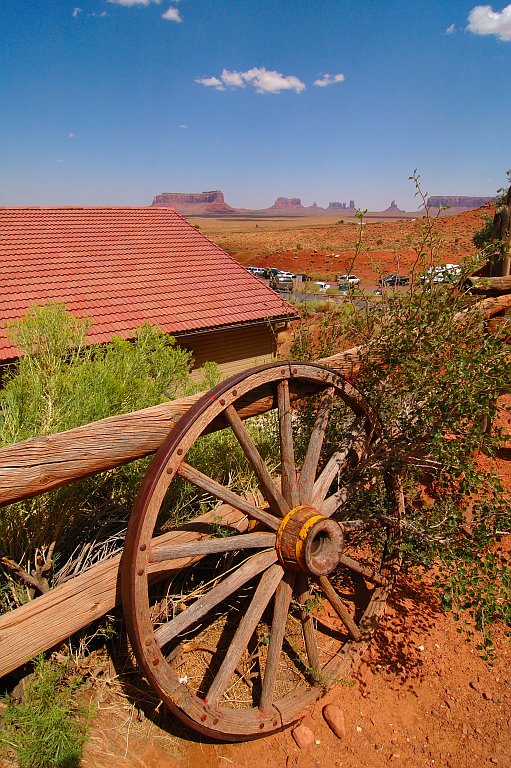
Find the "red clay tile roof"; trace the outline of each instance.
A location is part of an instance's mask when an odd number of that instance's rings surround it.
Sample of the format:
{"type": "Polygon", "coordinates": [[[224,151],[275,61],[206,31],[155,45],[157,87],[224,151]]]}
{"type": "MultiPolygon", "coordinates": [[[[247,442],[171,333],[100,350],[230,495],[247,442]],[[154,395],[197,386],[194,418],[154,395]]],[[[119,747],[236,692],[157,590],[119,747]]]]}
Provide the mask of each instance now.
{"type": "Polygon", "coordinates": [[[177,334],[296,315],[292,307],[197,230],[171,208],[95,208],[90,207],[30,208],[0,208],[0,361],[18,356],[19,352],[6,337],[5,324],[22,316],[30,305],[54,301],[62,303],[75,315],[92,317],[93,323],[88,338],[91,343],[108,341],[113,335],[130,338],[136,328],[146,322],[157,325],[165,331],[177,334]]]}

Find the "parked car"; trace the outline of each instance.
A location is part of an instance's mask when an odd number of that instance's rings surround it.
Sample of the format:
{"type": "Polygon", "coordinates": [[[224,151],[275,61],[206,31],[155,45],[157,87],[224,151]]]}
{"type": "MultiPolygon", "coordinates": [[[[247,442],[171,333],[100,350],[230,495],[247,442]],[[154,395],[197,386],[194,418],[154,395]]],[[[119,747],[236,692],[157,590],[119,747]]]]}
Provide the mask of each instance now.
{"type": "Polygon", "coordinates": [[[264,277],[266,272],[266,268],[249,266],[248,265],[247,269],[250,273],[258,277],[264,277]]]}
{"type": "Polygon", "coordinates": [[[462,270],[460,266],[456,264],[445,264],[443,265],[431,266],[420,278],[422,283],[429,283],[438,284],[450,282],[451,283],[456,283],[461,278],[462,270]]]}
{"type": "Polygon", "coordinates": [[[270,287],[274,290],[278,292],[291,292],[293,288],[293,282],[292,277],[284,276],[279,274],[277,275],[273,275],[270,279],[270,287]]]}
{"type": "Polygon", "coordinates": [[[352,274],[345,274],[339,276],[338,282],[338,286],[340,290],[347,290],[355,287],[360,284],[360,279],[356,275],[352,274]]]}
{"type": "Polygon", "coordinates": [[[383,287],[398,286],[407,285],[409,282],[409,277],[405,275],[400,275],[396,273],[393,273],[378,279],[378,285],[383,287]]]}

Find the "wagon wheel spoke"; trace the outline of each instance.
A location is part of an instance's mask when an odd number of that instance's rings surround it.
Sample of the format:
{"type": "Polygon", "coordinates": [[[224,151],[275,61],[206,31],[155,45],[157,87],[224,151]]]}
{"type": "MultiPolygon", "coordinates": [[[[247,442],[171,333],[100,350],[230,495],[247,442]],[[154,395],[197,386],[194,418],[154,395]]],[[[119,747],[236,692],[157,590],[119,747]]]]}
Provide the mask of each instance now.
{"type": "Polygon", "coordinates": [[[388,580],[377,570],[366,566],[347,555],[342,554],[338,562],[349,570],[362,576],[373,583],[380,586],[384,586],[388,584],[388,580]]]}
{"type": "Polygon", "coordinates": [[[329,417],[334,401],[334,388],[328,387],[322,394],[318,410],[311,433],[300,475],[300,495],[301,503],[308,504],[312,502],[312,492],[318,464],[329,417]]]}
{"type": "Polygon", "coordinates": [[[278,559],[274,550],[272,551],[264,551],[254,555],[247,560],[235,571],[210,590],[206,595],[199,598],[182,613],[160,626],[154,633],[157,644],[162,647],[192,626],[216,606],[235,592],[248,581],[253,578],[273,564],[278,559]]]}
{"type": "Polygon", "coordinates": [[[365,429],[367,421],[365,416],[360,416],[356,418],[352,427],[338,448],[332,455],[327,462],[314,483],[312,494],[312,505],[319,505],[325,498],[330,487],[335,478],[347,467],[351,455],[355,454],[358,460],[361,460],[367,448],[368,442],[368,438],[365,429]]]}
{"type": "Polygon", "coordinates": [[[338,616],[344,624],[353,640],[358,641],[362,639],[362,634],[347,609],[344,603],[336,592],[329,579],[325,576],[319,576],[318,579],[320,585],[328,601],[338,616]]]}
{"type": "Polygon", "coordinates": [[[284,571],[280,565],[272,565],[262,576],[256,589],[249,606],[244,615],[230,644],[228,653],[225,657],[205,697],[209,705],[213,705],[219,701],[226,689],[230,679],[247,647],[249,642],[264,611],[282,578],[284,571]]]}
{"type": "Polygon", "coordinates": [[[286,625],[287,618],[292,597],[295,574],[288,572],[285,577],[279,584],[276,591],[274,606],[274,610],[264,676],[260,704],[261,711],[268,711],[272,704],[274,695],[286,625]]]}
{"type": "Polygon", "coordinates": [[[379,518],[367,518],[363,519],[347,520],[343,520],[340,524],[342,529],[344,533],[351,533],[365,530],[372,526],[376,520],[379,522],[379,518]]]}
{"type": "Polygon", "coordinates": [[[314,671],[319,671],[320,667],[320,660],[316,633],[314,627],[314,621],[312,611],[306,608],[312,600],[306,575],[304,574],[298,574],[297,579],[297,583],[298,601],[301,607],[300,610],[303,635],[310,669],[314,671]]]}
{"type": "Polygon", "coordinates": [[[322,514],[326,517],[330,517],[336,513],[343,504],[345,504],[355,491],[365,486],[373,486],[376,482],[376,478],[372,478],[368,480],[365,478],[361,478],[352,481],[341,488],[325,500],[321,506],[322,514]]]}
{"type": "Polygon", "coordinates": [[[297,506],[299,502],[298,485],[297,480],[293,441],[292,424],[292,416],[289,392],[289,384],[287,378],[278,383],[277,390],[280,446],[281,458],[281,478],[282,494],[292,508],[297,506]]]}
{"type": "Polygon", "coordinates": [[[282,494],[279,490],[270,474],[266,464],[259,453],[246,428],[239,416],[234,406],[230,405],[225,409],[224,414],[227,421],[235,435],[243,450],[245,455],[258,479],[263,493],[270,506],[271,511],[278,516],[283,517],[290,511],[290,506],[282,494]]]}
{"type": "Polygon", "coordinates": [[[195,485],[201,489],[213,495],[220,500],[236,508],[262,523],[273,530],[277,530],[279,526],[278,520],[272,515],[260,509],[243,497],[209,477],[185,462],[182,462],[177,471],[179,476],[195,485]]]}
{"type": "Polygon", "coordinates": [[[263,549],[275,546],[275,534],[262,532],[230,536],[219,538],[212,538],[172,545],[154,547],[150,549],[149,562],[154,563],[190,558],[202,557],[209,554],[218,554],[233,551],[249,549],[263,549]]]}

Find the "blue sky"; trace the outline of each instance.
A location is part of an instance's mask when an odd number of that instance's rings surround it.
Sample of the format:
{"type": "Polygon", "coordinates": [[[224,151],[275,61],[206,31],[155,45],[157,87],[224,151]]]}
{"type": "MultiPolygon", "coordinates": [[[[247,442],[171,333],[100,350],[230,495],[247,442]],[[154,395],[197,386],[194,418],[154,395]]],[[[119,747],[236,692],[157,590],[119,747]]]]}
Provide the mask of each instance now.
{"type": "Polygon", "coordinates": [[[272,204],[276,196],[300,196],[304,205],[354,200],[359,207],[381,211],[395,198],[400,207],[412,210],[418,207],[408,177],[417,167],[428,194],[492,195],[505,181],[505,172],[511,165],[509,146],[510,116],[511,4],[479,5],[473,2],[437,0],[220,0],[2,0],[0,7],[0,205],[147,205],[158,192],[221,189],[228,203],[238,207],[262,208],[272,204]]]}

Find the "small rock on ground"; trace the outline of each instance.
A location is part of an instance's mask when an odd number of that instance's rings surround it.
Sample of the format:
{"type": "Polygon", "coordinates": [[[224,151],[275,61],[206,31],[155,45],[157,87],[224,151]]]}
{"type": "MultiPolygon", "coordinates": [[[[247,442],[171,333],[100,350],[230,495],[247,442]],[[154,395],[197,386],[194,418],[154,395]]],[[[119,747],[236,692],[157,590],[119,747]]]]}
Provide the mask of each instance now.
{"type": "Polygon", "coordinates": [[[302,724],[301,724],[293,728],[292,735],[297,745],[301,749],[313,743],[315,738],[314,733],[311,729],[302,724]]]}
{"type": "Polygon", "coordinates": [[[327,723],[336,736],[341,739],[346,737],[346,729],[343,711],[335,704],[327,704],[323,709],[323,715],[327,723]]]}

